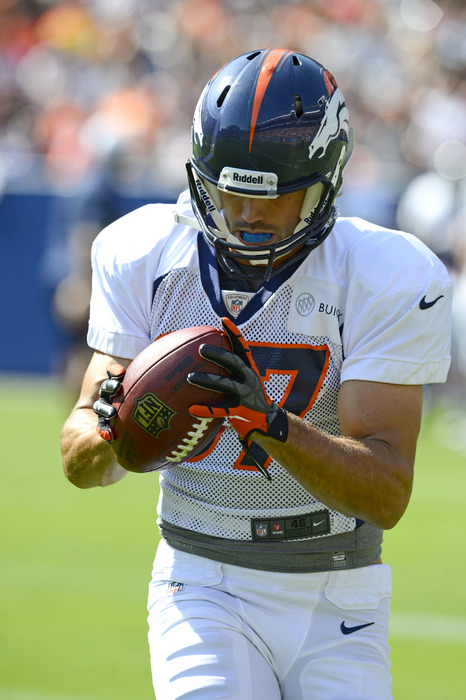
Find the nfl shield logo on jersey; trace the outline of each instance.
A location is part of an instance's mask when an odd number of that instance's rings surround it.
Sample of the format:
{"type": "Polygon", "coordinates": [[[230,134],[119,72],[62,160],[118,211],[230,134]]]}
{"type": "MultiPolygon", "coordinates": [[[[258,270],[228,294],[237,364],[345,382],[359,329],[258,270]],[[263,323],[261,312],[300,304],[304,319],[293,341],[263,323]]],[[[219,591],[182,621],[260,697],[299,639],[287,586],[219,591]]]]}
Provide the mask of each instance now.
{"type": "Polygon", "coordinates": [[[252,294],[245,293],[231,292],[223,292],[224,302],[226,307],[231,315],[236,318],[241,312],[251,298],[252,294]]]}
{"type": "Polygon", "coordinates": [[[253,521],[253,539],[269,539],[269,523],[266,521],[253,521]]]}

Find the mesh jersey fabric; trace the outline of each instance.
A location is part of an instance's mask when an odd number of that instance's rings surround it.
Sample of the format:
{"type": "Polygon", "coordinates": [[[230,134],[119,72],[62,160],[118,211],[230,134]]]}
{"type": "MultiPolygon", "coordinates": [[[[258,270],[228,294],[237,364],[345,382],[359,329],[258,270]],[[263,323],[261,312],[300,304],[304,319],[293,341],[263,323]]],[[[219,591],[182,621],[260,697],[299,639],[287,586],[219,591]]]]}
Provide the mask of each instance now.
{"type": "MultiPolygon", "coordinates": [[[[339,219],[327,240],[290,271],[272,278],[234,319],[250,345],[270,397],[317,428],[334,435],[340,434],[337,412],[337,398],[340,382],[353,379],[412,384],[444,381],[449,367],[449,305],[451,301],[451,282],[442,263],[420,241],[407,234],[382,229],[359,219],[339,219]],[[424,311],[418,304],[423,298],[442,300],[424,311]]],[[[173,207],[166,205],[147,205],[109,226],[96,239],[93,249],[93,285],[88,341],[91,347],[102,352],[131,359],[160,334],[190,326],[209,325],[220,327],[220,316],[229,315],[222,298],[216,262],[213,252],[195,228],[173,222],[173,207]]],[[[272,461],[268,467],[272,478],[270,483],[246,463],[236,433],[226,424],[216,447],[200,461],[181,464],[161,472],[160,518],[176,526],[215,537],[251,541],[251,518],[284,518],[321,511],[324,507],[278,464],[272,461]]],[[[330,509],[330,530],[321,538],[352,531],[356,526],[356,520],[330,509]]],[[[184,198],[177,207],[187,210],[184,198]]]]}

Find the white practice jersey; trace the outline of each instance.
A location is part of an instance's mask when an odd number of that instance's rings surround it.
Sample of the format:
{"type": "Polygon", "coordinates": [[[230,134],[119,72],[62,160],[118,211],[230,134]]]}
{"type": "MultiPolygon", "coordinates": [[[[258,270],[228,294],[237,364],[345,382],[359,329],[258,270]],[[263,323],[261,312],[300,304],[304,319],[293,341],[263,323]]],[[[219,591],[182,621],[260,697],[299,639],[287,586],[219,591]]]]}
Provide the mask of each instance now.
{"type": "MultiPolygon", "coordinates": [[[[195,325],[211,325],[219,328],[222,315],[233,318],[247,340],[270,397],[317,428],[334,435],[341,434],[337,414],[337,396],[341,383],[352,379],[399,384],[426,384],[445,381],[449,366],[451,282],[444,266],[424,244],[410,234],[387,230],[356,218],[339,218],[329,236],[303,260],[272,278],[255,295],[232,289],[222,294],[215,254],[196,228],[174,221],[175,206],[154,204],[142,207],[110,225],[97,237],[93,249],[93,284],[88,341],[91,348],[116,356],[132,359],[160,334],[195,325]]],[[[308,531],[310,540],[350,532],[358,526],[356,520],[327,508],[306,491],[286,470],[272,460],[267,466],[272,479],[269,483],[247,460],[236,434],[226,422],[219,441],[199,461],[183,463],[162,471],[159,515],[164,522],[203,535],[242,541],[274,537],[289,517],[317,515],[308,531]]],[[[186,194],[178,203],[178,211],[193,217],[186,194]]]]}

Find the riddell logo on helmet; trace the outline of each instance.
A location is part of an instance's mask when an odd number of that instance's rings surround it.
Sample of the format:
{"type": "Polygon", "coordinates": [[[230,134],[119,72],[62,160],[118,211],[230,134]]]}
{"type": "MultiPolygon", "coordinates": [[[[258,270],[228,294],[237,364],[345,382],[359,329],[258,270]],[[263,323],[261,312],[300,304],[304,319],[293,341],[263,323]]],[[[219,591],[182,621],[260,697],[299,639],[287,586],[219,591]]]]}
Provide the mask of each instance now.
{"type": "Polygon", "coordinates": [[[233,170],[232,176],[233,182],[238,182],[252,184],[256,184],[261,185],[264,181],[263,175],[256,176],[250,175],[252,174],[246,175],[245,174],[241,175],[233,170]]]}
{"type": "Polygon", "coordinates": [[[274,172],[255,171],[229,167],[224,167],[221,172],[218,182],[218,189],[226,191],[243,192],[252,196],[269,197],[277,197],[278,176],[274,172]]]}
{"type": "Polygon", "coordinates": [[[196,178],[196,186],[198,190],[199,194],[201,198],[204,202],[208,211],[210,212],[215,211],[215,207],[210,198],[208,194],[204,188],[200,180],[196,178]]]}

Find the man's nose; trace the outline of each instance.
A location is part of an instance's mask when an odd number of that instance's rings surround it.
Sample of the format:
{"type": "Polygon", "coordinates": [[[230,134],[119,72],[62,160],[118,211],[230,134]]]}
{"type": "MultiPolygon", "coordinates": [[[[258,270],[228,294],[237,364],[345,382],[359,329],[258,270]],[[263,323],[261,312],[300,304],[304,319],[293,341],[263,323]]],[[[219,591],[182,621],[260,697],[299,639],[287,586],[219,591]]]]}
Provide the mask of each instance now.
{"type": "Polygon", "coordinates": [[[244,220],[251,224],[266,219],[265,212],[266,209],[265,204],[265,200],[257,198],[244,197],[242,198],[241,215],[244,220]]]}

